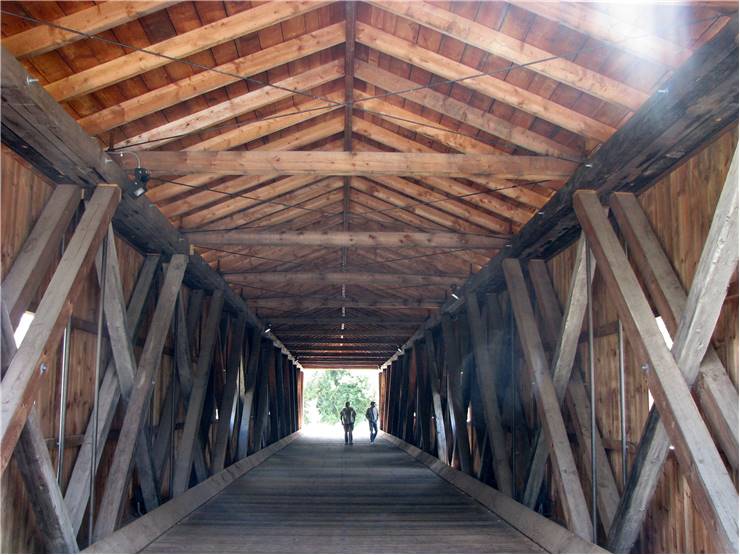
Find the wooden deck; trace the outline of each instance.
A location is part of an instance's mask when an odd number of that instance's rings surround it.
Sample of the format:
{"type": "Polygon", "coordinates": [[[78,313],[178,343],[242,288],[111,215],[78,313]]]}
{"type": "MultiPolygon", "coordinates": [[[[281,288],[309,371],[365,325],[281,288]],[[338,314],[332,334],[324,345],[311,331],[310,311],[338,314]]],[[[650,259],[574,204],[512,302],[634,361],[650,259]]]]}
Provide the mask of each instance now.
{"type": "Polygon", "coordinates": [[[381,437],[375,445],[369,445],[366,438],[346,447],[339,438],[331,440],[302,436],[233,483],[147,547],[144,552],[421,552],[543,552],[542,548],[410,456],[381,437]]]}

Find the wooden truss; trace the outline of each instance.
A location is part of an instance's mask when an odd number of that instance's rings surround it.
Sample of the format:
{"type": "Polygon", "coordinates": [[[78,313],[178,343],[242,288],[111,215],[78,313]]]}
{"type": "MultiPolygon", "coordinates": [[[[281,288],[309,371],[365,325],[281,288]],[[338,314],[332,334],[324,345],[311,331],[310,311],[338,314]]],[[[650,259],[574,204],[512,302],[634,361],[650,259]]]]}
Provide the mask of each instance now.
{"type": "Polygon", "coordinates": [[[635,542],[672,445],[690,483],[695,503],[703,513],[718,551],[734,551],[738,549],[737,493],[718,451],[723,451],[731,468],[737,469],[737,393],[710,342],[726,291],[738,263],[738,156],[735,152],[690,291],[686,294],[634,194],[614,193],[609,203],[645,285],[644,292],[595,192],[579,191],[575,196],[575,209],[584,231],[579,239],[567,302],[562,309],[543,260],[531,259],[527,271],[537,303],[539,319],[535,315],[523,269],[518,259],[505,259],[503,265],[507,294],[538,411],[541,430],[534,430],[525,476],[512,476],[510,462],[518,454],[510,412],[516,403],[515,371],[499,354],[514,347],[502,340],[506,326],[497,295],[488,295],[482,309],[477,296],[470,294],[464,299],[467,318],[443,316],[440,323],[442,342],[435,342],[434,324],[383,369],[381,380],[384,429],[465,472],[486,479],[532,508],[539,507],[548,458],[567,527],[583,538],[593,539],[592,514],[583,491],[595,481],[596,517],[611,550],[628,553],[635,542]],[[587,305],[587,290],[594,276],[586,271],[590,255],[617,307],[629,341],[645,364],[649,387],[655,399],[621,498],[598,428],[591,435],[590,402],[581,374],[574,369],[587,305]],[[659,332],[646,293],[652,299],[675,341],[670,350],[659,332]],[[583,475],[577,470],[576,457],[566,431],[563,410],[574,429],[583,475]],[[469,409],[473,413],[472,431],[465,420],[469,409]],[[699,407],[689,392],[695,386],[699,407]],[[443,364],[438,368],[439,351],[444,351],[443,364]],[[477,378],[477,392],[471,383],[472,374],[477,378]],[[424,393],[430,380],[434,385],[428,394],[424,393]],[[591,473],[593,459],[597,476],[591,473]]]}
{"type": "MultiPolygon", "coordinates": [[[[191,346],[197,332],[203,290],[192,291],[187,316],[180,287],[189,260],[183,255],[174,255],[168,263],[142,354],[137,363],[132,344],[158,271],[160,256],[146,255],[128,305],[123,295],[116,244],[110,223],[120,194],[117,187],[103,185],[96,188],[77,224],[38,307],[28,338],[16,349],[12,329],[32,300],[81,201],[82,188],[70,185],[57,185],[2,285],[3,391],[8,426],[3,429],[4,467],[12,456],[16,458],[49,552],[78,552],[77,536],[90,500],[90,472],[96,473],[119,404],[126,410],[95,524],[96,539],[105,536],[118,526],[122,505],[128,495],[134,469],[145,512],[155,509],[164,497],[177,495],[191,487],[191,468],[199,482],[246,455],[246,444],[253,408],[247,392],[254,392],[255,378],[262,371],[242,347],[247,325],[244,313],[233,318],[228,353],[228,373],[220,404],[221,414],[212,447],[202,435],[201,421],[210,422],[214,407],[204,402],[220,325],[223,294],[219,289],[213,293],[196,366],[192,362],[191,346]],[[33,399],[49,361],[44,353],[54,353],[83,278],[95,265],[104,288],[101,297],[107,331],[108,363],[101,370],[96,421],[91,416],[64,495],[58,486],[33,399]],[[150,431],[148,414],[155,372],[159,366],[165,340],[171,328],[175,331],[176,372],[170,381],[158,424],[150,431]],[[175,488],[170,492],[163,482],[171,451],[178,404],[184,405],[187,417],[174,469],[175,488]],[[18,391],[18,399],[30,399],[11,412],[10,391],[18,391]],[[104,242],[108,252],[104,258],[99,253],[104,242]]],[[[252,337],[265,344],[263,352],[279,357],[274,380],[259,383],[260,399],[269,387],[272,395],[284,396],[272,412],[280,421],[271,426],[270,444],[298,430],[297,367],[255,328],[252,337]]],[[[262,446],[255,442],[254,451],[262,446]]]]}

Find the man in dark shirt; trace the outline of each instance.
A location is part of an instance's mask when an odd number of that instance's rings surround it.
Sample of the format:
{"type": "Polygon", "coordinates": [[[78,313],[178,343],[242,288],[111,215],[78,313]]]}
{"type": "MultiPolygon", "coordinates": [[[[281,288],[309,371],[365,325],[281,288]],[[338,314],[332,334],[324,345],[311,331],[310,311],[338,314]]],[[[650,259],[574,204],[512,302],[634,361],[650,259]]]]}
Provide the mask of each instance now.
{"type": "Polygon", "coordinates": [[[345,438],[345,444],[353,445],[353,429],[356,416],[356,412],[351,406],[349,400],[340,413],[340,419],[344,428],[345,438]]]}

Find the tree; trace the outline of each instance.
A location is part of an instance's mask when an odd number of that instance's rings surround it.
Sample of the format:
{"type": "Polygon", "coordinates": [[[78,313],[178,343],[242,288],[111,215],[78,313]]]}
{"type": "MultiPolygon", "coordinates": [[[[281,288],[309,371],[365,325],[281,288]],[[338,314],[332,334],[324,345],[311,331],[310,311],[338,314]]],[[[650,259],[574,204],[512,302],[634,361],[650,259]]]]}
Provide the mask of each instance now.
{"type": "Polygon", "coordinates": [[[371,387],[367,377],[354,375],[344,369],[317,373],[307,384],[304,393],[306,402],[316,406],[320,422],[331,424],[339,423],[339,414],[348,400],[358,413],[358,418],[363,415],[371,400],[371,387]]]}

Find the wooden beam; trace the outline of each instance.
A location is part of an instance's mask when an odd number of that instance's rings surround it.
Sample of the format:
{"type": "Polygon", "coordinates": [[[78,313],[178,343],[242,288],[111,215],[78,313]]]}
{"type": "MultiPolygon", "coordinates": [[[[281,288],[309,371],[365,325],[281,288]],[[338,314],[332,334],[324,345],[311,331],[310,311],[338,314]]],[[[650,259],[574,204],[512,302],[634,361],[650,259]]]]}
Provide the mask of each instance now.
{"type": "MultiPolygon", "coordinates": [[[[635,261],[635,266],[641,274],[647,290],[670,334],[675,337],[681,317],[686,309],[686,294],[680,280],[651,225],[636,196],[630,193],[614,193],[610,199],[610,206],[627,243],[630,255],[635,261]]],[[[738,469],[738,414],[737,391],[711,342],[707,346],[707,352],[699,368],[699,379],[695,386],[704,416],[715,435],[733,469],[738,469]]]]}
{"type": "Polygon", "coordinates": [[[446,464],[448,463],[448,446],[445,425],[445,419],[442,404],[442,399],[440,391],[441,375],[437,360],[437,357],[433,335],[431,331],[427,330],[425,337],[426,356],[428,372],[428,377],[434,414],[437,453],[437,457],[446,464]]]}
{"type": "Polygon", "coordinates": [[[607,102],[621,106],[631,111],[636,111],[648,97],[646,93],[561,57],[474,21],[428,3],[403,3],[373,0],[371,4],[391,13],[405,18],[489,53],[525,67],[530,70],[570,86],[607,102]]]}
{"type": "Polygon", "coordinates": [[[312,179],[310,184],[301,187],[272,199],[271,203],[264,202],[259,205],[224,216],[214,217],[205,223],[198,213],[192,217],[183,217],[183,225],[186,230],[193,223],[201,229],[206,225],[216,229],[235,228],[248,223],[252,226],[265,226],[273,225],[294,219],[297,215],[301,215],[308,211],[319,209],[337,200],[337,191],[342,188],[341,180],[337,177],[327,177],[322,179],[312,179]],[[284,204],[291,205],[285,208],[284,204]]]}
{"type": "Polygon", "coordinates": [[[361,354],[384,353],[395,351],[395,346],[385,347],[372,347],[360,345],[333,348],[318,346],[308,346],[300,348],[295,348],[291,351],[297,356],[299,355],[316,354],[361,354]]]}
{"type": "MultiPolygon", "coordinates": [[[[260,88],[174,120],[116,143],[113,148],[119,149],[132,147],[138,150],[147,150],[160,147],[176,140],[184,135],[203,130],[238,116],[258,109],[295,95],[297,91],[312,89],[341,77],[344,70],[340,61],[334,61],[287,78],[274,84],[280,88],[267,86],[260,88]]],[[[229,141],[240,144],[248,141],[245,135],[254,135],[256,124],[244,130],[239,127],[228,132],[229,141]]],[[[270,120],[266,125],[263,121],[260,129],[280,128],[282,124],[279,118],[270,120]]],[[[223,144],[225,139],[217,136],[210,141],[223,144]]],[[[228,144],[219,148],[229,148],[228,144]]]]}
{"type": "Polygon", "coordinates": [[[232,319],[231,342],[229,349],[226,378],[224,388],[224,392],[219,411],[219,419],[216,434],[216,439],[212,454],[211,473],[215,474],[223,470],[226,457],[227,442],[232,435],[236,408],[237,408],[238,378],[243,366],[242,356],[244,347],[245,327],[245,320],[243,316],[236,319],[232,319]]]}
{"type": "Polygon", "coordinates": [[[342,23],[336,23],[225,63],[215,67],[210,71],[203,71],[163,86],[77,120],[79,124],[89,135],[97,135],[131,122],[135,120],[240,80],[252,76],[321,51],[344,42],[344,29],[342,23]]]}
{"type": "Polygon", "coordinates": [[[278,173],[288,175],[396,175],[492,176],[508,179],[538,180],[543,179],[568,179],[577,166],[569,161],[539,156],[481,155],[445,154],[411,154],[403,153],[292,151],[273,152],[249,151],[146,151],[138,153],[139,158],[127,156],[118,161],[124,169],[135,169],[139,163],[154,174],[183,174],[195,172],[204,172],[216,175],[259,175],[263,173],[278,173]]]}
{"type": "Polygon", "coordinates": [[[519,261],[515,259],[507,259],[502,263],[512,307],[524,356],[531,373],[537,393],[537,409],[549,444],[554,477],[562,504],[568,529],[587,540],[592,538],[592,522],[565,427],[556,392],[549,371],[544,350],[519,261]]]}
{"type": "MultiPolygon", "coordinates": [[[[213,185],[213,181],[220,178],[207,173],[186,175],[178,178],[176,183],[162,183],[146,193],[148,198],[167,209],[167,205],[175,202],[192,201],[194,209],[206,203],[206,199],[211,201],[222,199],[224,195],[219,195],[216,199],[214,191],[230,193],[242,193],[280,176],[276,173],[235,178],[213,185]]],[[[275,132],[309,120],[335,110],[337,106],[321,101],[310,101],[301,105],[301,110],[311,110],[307,113],[296,113],[294,106],[275,112],[270,119],[252,121],[190,146],[183,150],[216,150],[235,147],[255,139],[265,137],[275,132]]],[[[332,134],[340,132],[341,126],[333,118],[328,121],[324,121],[321,126],[316,126],[277,138],[273,138],[269,143],[258,146],[252,150],[293,150],[331,136],[322,132],[321,127],[326,125],[332,134]]],[[[329,100],[341,100],[337,94],[330,94],[325,97],[329,100]]],[[[328,145],[323,148],[329,150],[328,145]]]]}
{"type": "MultiPolygon", "coordinates": [[[[551,363],[553,385],[560,405],[565,397],[568,384],[570,382],[577,353],[580,336],[587,304],[586,288],[590,285],[586,273],[586,265],[587,247],[585,238],[581,237],[576,248],[576,256],[570,282],[568,301],[560,326],[560,330],[551,363]]],[[[523,503],[531,508],[535,506],[539,497],[546,470],[545,466],[549,455],[549,449],[544,434],[538,432],[522,499],[523,503]]],[[[556,320],[557,315],[548,318],[548,322],[556,320]]]]}
{"type": "Polygon", "coordinates": [[[271,359],[275,357],[275,352],[270,342],[265,339],[261,339],[262,343],[260,349],[259,372],[259,378],[257,384],[257,400],[255,408],[254,429],[249,448],[250,454],[260,450],[262,447],[262,442],[269,411],[269,367],[271,363],[271,359]]]}
{"type": "Polygon", "coordinates": [[[437,274],[421,274],[354,272],[272,272],[266,271],[264,272],[251,272],[225,273],[224,277],[235,282],[246,283],[261,282],[259,283],[286,284],[307,283],[359,285],[368,284],[374,285],[421,286],[425,285],[447,287],[466,277],[458,274],[441,275],[437,274]]]}
{"type": "MultiPolygon", "coordinates": [[[[471,276],[463,286],[464,291],[490,290],[500,287],[503,282],[501,263],[505,258],[515,256],[525,258],[537,257],[548,258],[572,242],[579,228],[572,206],[572,192],[584,188],[597,189],[603,196],[620,189],[638,192],[651,185],[685,159],[685,154],[694,151],[737,118],[737,105],[732,100],[738,87],[738,69],[737,20],[736,16],[707,43],[696,51],[689,61],[676,71],[665,85],[666,92],[655,94],[620,130],[618,139],[609,141],[591,156],[588,167],[580,167],[543,209],[541,216],[530,221],[512,240],[512,246],[493,257],[479,272],[471,276]]],[[[449,298],[439,313],[456,314],[463,308],[463,301],[449,298]]],[[[439,318],[433,318],[423,326],[438,324],[439,318]]],[[[422,329],[413,335],[414,340],[424,334],[422,329]]]]}
{"type": "MultiPolygon", "coordinates": [[[[441,226],[441,230],[451,230],[458,233],[486,234],[492,231],[469,222],[465,213],[459,211],[455,214],[442,210],[425,202],[420,202],[396,189],[382,185],[376,180],[372,181],[361,177],[353,177],[352,182],[353,191],[358,191],[365,196],[362,201],[372,205],[371,209],[359,213],[367,213],[370,218],[379,213],[426,230],[433,226],[441,226]]],[[[503,221],[490,218],[499,226],[504,225],[508,234],[509,226],[503,221]]]]}
{"type": "MultiPolygon", "coordinates": [[[[578,333],[582,326],[586,294],[585,249],[585,239],[581,238],[578,244],[569,298],[566,307],[566,319],[564,320],[558,299],[544,261],[540,259],[534,259],[529,262],[529,272],[544,325],[545,339],[555,346],[551,366],[554,384],[559,403],[563,404],[563,381],[567,383],[567,406],[578,437],[583,469],[590,483],[593,479],[591,468],[591,441],[590,400],[578,372],[572,373],[573,359],[578,341],[578,333]],[[563,369],[564,363],[571,364],[568,370],[563,369]],[[570,375],[570,381],[565,380],[565,374],[570,375]],[[561,327],[566,334],[561,338],[561,327]]],[[[594,440],[597,465],[597,506],[600,524],[607,534],[613,520],[619,503],[619,493],[609,459],[605,450],[601,434],[597,427],[594,434],[594,440]]],[[[533,461],[538,460],[536,449],[548,450],[543,435],[539,434],[533,461]]],[[[542,483],[541,477],[539,483],[528,491],[539,491],[542,483]]],[[[535,477],[534,462],[530,466],[530,476],[535,477]]]]}
{"type": "MultiPolygon", "coordinates": [[[[182,217],[183,227],[192,228],[203,222],[219,219],[268,201],[313,182],[317,178],[310,176],[292,176],[276,181],[277,174],[257,176],[244,176],[222,182],[216,185],[212,185],[213,176],[206,174],[195,174],[177,180],[177,183],[164,183],[153,190],[149,198],[164,198],[159,202],[162,212],[169,218],[182,217]],[[160,195],[154,193],[164,188],[160,195]]],[[[275,149],[296,150],[331,136],[341,130],[341,117],[335,117],[314,126],[294,132],[251,150],[266,150],[275,149]]],[[[268,128],[267,122],[280,122],[280,128],[286,128],[296,123],[306,121],[334,109],[333,107],[318,110],[309,114],[301,114],[300,121],[297,116],[259,122],[259,126],[268,128]]],[[[255,124],[243,124],[238,129],[242,130],[255,124]]]]}
{"type": "MultiPolygon", "coordinates": [[[[99,449],[95,455],[93,464],[91,455],[94,429],[98,431],[97,445],[105,445],[121,394],[116,371],[114,367],[115,361],[111,358],[104,372],[99,392],[99,416],[97,424],[93,418],[89,419],[82,442],[67,487],[64,500],[70,514],[75,531],[79,530],[83,520],[89,496],[89,476],[92,463],[93,472],[96,472],[104,449],[99,449]]],[[[144,306],[154,279],[159,262],[159,255],[148,255],[145,259],[129,301],[126,314],[127,332],[130,338],[134,337],[140,323],[144,306]]]]}
{"type": "Polygon", "coordinates": [[[290,341],[291,348],[300,350],[302,348],[318,348],[327,347],[331,348],[338,347],[392,347],[396,349],[397,345],[394,341],[380,342],[375,342],[370,339],[360,339],[356,338],[347,340],[325,341],[322,333],[321,338],[314,341],[305,340],[297,341],[290,341]]]}
{"type": "Polygon", "coordinates": [[[85,34],[94,35],[166,8],[177,3],[177,0],[158,0],[156,1],[107,1],[53,20],[53,26],[40,24],[2,40],[2,45],[17,58],[37,56],[83,39],[85,34]]]}
{"type": "MultiPolygon", "coordinates": [[[[407,327],[415,325],[417,319],[402,319],[398,318],[390,319],[384,316],[362,316],[328,317],[297,315],[287,317],[274,317],[270,320],[272,324],[276,326],[291,325],[301,325],[308,324],[320,326],[323,325],[331,325],[344,323],[348,326],[356,326],[361,327],[383,325],[390,326],[407,327]]],[[[363,333],[373,330],[353,329],[354,333],[363,333]]],[[[349,327],[346,331],[350,332],[349,327]]],[[[341,332],[338,328],[336,331],[341,332]]]]}
{"type": "Polygon", "coordinates": [[[153,386],[153,376],[160,363],[163,348],[187,263],[187,258],[183,255],[174,255],[170,262],[150,326],[145,345],[139,360],[137,376],[124,417],[118,440],[106,481],[94,532],[95,539],[101,539],[114,531],[117,525],[119,514],[127,492],[131,473],[131,463],[141,427],[146,417],[153,386]]]}
{"type": "Polygon", "coordinates": [[[237,441],[237,459],[239,460],[247,456],[250,438],[249,434],[251,427],[251,422],[255,404],[255,396],[259,367],[262,331],[260,328],[253,328],[250,335],[249,350],[249,357],[245,367],[243,379],[245,384],[245,392],[242,401],[242,411],[241,415],[237,441]]]}
{"type": "MultiPolygon", "coordinates": [[[[25,485],[30,502],[36,517],[36,524],[41,535],[44,547],[50,552],[75,553],[79,551],[73,527],[52,467],[51,460],[41,427],[37,408],[33,407],[30,411],[26,423],[18,441],[14,454],[15,459],[25,485]]],[[[2,359],[2,368],[6,368],[17,352],[12,326],[8,312],[8,304],[2,303],[1,307],[2,359]]],[[[15,258],[18,263],[25,264],[24,256],[15,258]]]]}
{"type": "Polygon", "coordinates": [[[351,298],[341,299],[320,297],[316,298],[294,297],[288,297],[270,299],[254,298],[249,305],[256,309],[288,308],[295,310],[305,310],[319,308],[369,308],[403,310],[437,309],[442,305],[443,300],[425,299],[358,299],[351,298]]]}
{"type": "MultiPolygon", "coordinates": [[[[507,197],[525,205],[538,208],[544,205],[551,197],[516,182],[488,177],[469,177],[467,178],[479,187],[473,187],[453,179],[441,177],[425,176],[422,182],[450,195],[459,196],[467,202],[507,216],[511,216],[511,220],[525,222],[532,216],[531,209],[519,207],[499,197],[507,197]]],[[[354,128],[356,133],[401,152],[433,153],[437,151],[429,145],[409,139],[397,133],[364,119],[356,118],[354,128]]],[[[397,126],[399,122],[382,116],[377,116],[397,126]]],[[[365,145],[363,150],[370,150],[369,145],[365,145]]],[[[405,128],[419,127],[410,124],[405,128]]],[[[475,153],[475,150],[462,153],[475,153]]],[[[420,119],[415,114],[413,119],[420,119]]],[[[381,151],[373,149],[370,151],[381,151]]]]}
{"type": "MultiPolygon", "coordinates": [[[[463,222],[469,222],[488,233],[507,234],[512,233],[512,225],[508,220],[518,221],[523,219],[523,215],[528,210],[514,209],[502,214],[490,212],[486,210],[480,210],[476,204],[467,202],[459,199],[450,191],[454,186],[448,188],[442,187],[437,191],[403,178],[395,176],[386,176],[376,175],[371,179],[390,190],[406,196],[405,205],[417,205],[427,217],[434,218],[433,211],[443,216],[436,216],[437,220],[442,222],[449,220],[451,216],[463,222]]],[[[425,177],[426,181],[434,181],[436,185],[445,178],[425,177]]],[[[446,178],[447,183],[454,180],[446,178]]]]}
{"type": "MultiPolygon", "coordinates": [[[[37,83],[29,83],[27,72],[11,54],[2,53],[1,71],[3,142],[33,164],[35,168],[56,183],[71,183],[90,188],[102,182],[118,184],[124,192],[134,191],[134,185],[126,173],[103,152],[98,141],[86,134],[58,102],[54,101],[37,83]]],[[[189,252],[189,244],[159,211],[146,198],[123,194],[114,217],[114,228],[141,252],[160,253],[166,256],[189,252]]],[[[191,255],[188,271],[188,283],[211,290],[217,288],[224,289],[230,311],[246,311],[249,322],[257,322],[256,317],[248,311],[242,299],[229,288],[223,279],[197,255],[191,255]]]]}
{"type": "MultiPolygon", "coordinates": [[[[591,191],[578,191],[574,198],[575,209],[599,265],[607,287],[616,305],[630,343],[637,353],[650,366],[647,375],[648,383],[661,417],[666,423],[667,434],[674,446],[676,455],[692,488],[695,503],[707,517],[706,522],[718,550],[734,552],[738,550],[737,494],[711,437],[692,398],[680,368],[666,345],[658,328],[655,318],[614,232],[605,215],[596,193],[591,191]]],[[[683,348],[683,344],[676,344],[677,349],[683,348]]]]}
{"type": "Polygon", "coordinates": [[[473,470],[467,426],[467,408],[464,404],[460,377],[462,362],[459,343],[452,320],[445,316],[442,320],[443,345],[446,370],[448,376],[447,387],[447,396],[448,402],[451,406],[450,415],[451,425],[454,437],[457,456],[461,471],[472,476],[473,470]]]}
{"type": "Polygon", "coordinates": [[[355,76],[361,80],[444,115],[466,124],[532,152],[544,155],[575,160],[580,158],[582,154],[579,150],[559,143],[524,127],[517,126],[509,121],[473,107],[452,97],[436,92],[431,89],[420,89],[417,83],[363,61],[355,60],[355,76]]]}
{"type": "Polygon", "coordinates": [[[327,3],[322,1],[298,1],[282,3],[278,5],[262,5],[196,28],[147,47],[147,53],[136,51],[97,65],[47,85],[46,90],[58,102],[93,92],[151,70],[171,63],[171,58],[183,58],[243,36],[247,35],[318,8],[327,3]]]}
{"type": "Polygon", "coordinates": [[[602,142],[606,141],[615,131],[615,129],[575,111],[493,76],[483,75],[477,70],[415,44],[365,24],[357,22],[357,41],[366,46],[447,79],[464,79],[463,86],[495,99],[559,126],[576,134],[602,142]]]}
{"type": "Polygon", "coordinates": [[[2,300],[7,307],[12,327],[16,326],[47,272],[38,269],[41,263],[46,268],[56,254],[64,234],[81,200],[81,189],[74,185],[57,185],[45,205],[34,226],[17,255],[13,264],[3,282],[2,300]]]}
{"type": "Polygon", "coordinates": [[[10,364],[2,381],[2,405],[0,409],[0,474],[4,471],[24,426],[40,383],[41,367],[46,366],[49,354],[54,353],[73,305],[80,291],[80,284],[92,265],[96,251],[104,236],[120,198],[120,190],[114,186],[98,186],[81,219],[38,306],[35,317],[24,340],[10,364]]]}
{"type": "MultiPolygon", "coordinates": [[[[661,274],[653,274],[648,287],[652,291],[660,289],[661,307],[669,306],[668,318],[674,335],[672,354],[688,386],[692,387],[699,374],[705,369],[709,375],[709,384],[729,388],[729,392],[715,392],[717,402],[728,396],[725,412],[720,414],[718,436],[728,443],[737,445],[737,391],[726,375],[713,349],[704,355],[711,343],[711,339],[731,277],[737,268],[738,254],[738,152],[736,149],[694,277],[688,297],[683,293],[681,285],[640,208],[636,198],[623,195],[613,199],[612,203],[619,212],[619,221],[629,241],[633,243],[635,230],[645,234],[647,248],[654,250],[655,261],[648,261],[650,271],[661,270],[661,274]],[[636,219],[637,229],[630,227],[630,218],[636,219]]],[[[648,417],[619,510],[610,534],[610,545],[628,549],[633,545],[641,528],[645,510],[652,498],[670,448],[671,439],[665,416],[653,407],[648,417]]],[[[637,256],[640,261],[646,252],[638,247],[637,256]]],[[[709,423],[716,423],[718,419],[710,419],[709,423]]]]}
{"type": "Polygon", "coordinates": [[[649,60],[670,67],[678,67],[690,56],[691,51],[671,41],[658,37],[647,28],[639,23],[633,24],[582,4],[571,4],[564,2],[527,2],[523,8],[538,15],[599,40],[606,42],[617,48],[628,52],[640,58],[649,60]]]}
{"type": "Polygon", "coordinates": [[[175,473],[173,487],[173,495],[179,495],[188,489],[189,485],[194,456],[194,451],[198,445],[197,435],[201,420],[206,393],[209,381],[213,352],[219,327],[223,305],[223,292],[215,290],[210,300],[209,309],[196,370],[193,376],[193,386],[190,395],[183,433],[176,458],[175,473]]]}
{"type": "Polygon", "coordinates": [[[503,247],[507,238],[489,237],[479,235],[436,232],[424,233],[416,232],[336,231],[292,231],[268,232],[253,231],[248,230],[218,231],[189,231],[185,234],[193,243],[205,247],[214,246],[219,247],[227,245],[240,246],[321,246],[329,248],[341,247],[366,248],[386,247],[391,248],[467,248],[494,249],[503,247]]]}
{"type": "MultiPolygon", "coordinates": [[[[101,275],[105,272],[105,288],[102,300],[104,306],[106,327],[108,331],[108,338],[115,366],[121,398],[125,407],[129,399],[135,379],[136,360],[126,318],[126,310],[118,258],[112,226],[110,225],[106,239],[107,245],[106,267],[102,269],[102,253],[99,251],[96,263],[99,285],[102,280],[101,275]]],[[[143,427],[140,432],[134,455],[137,473],[144,503],[147,512],[154,510],[159,504],[157,481],[149,447],[149,435],[143,427]]]]}
{"type": "Polygon", "coordinates": [[[513,493],[513,483],[509,458],[506,452],[506,441],[502,426],[494,373],[494,366],[487,347],[486,333],[477,298],[473,294],[466,299],[467,318],[471,336],[476,368],[475,373],[483,407],[483,414],[485,418],[489,441],[489,446],[493,455],[493,469],[497,488],[505,494],[511,497],[513,493]]]}

